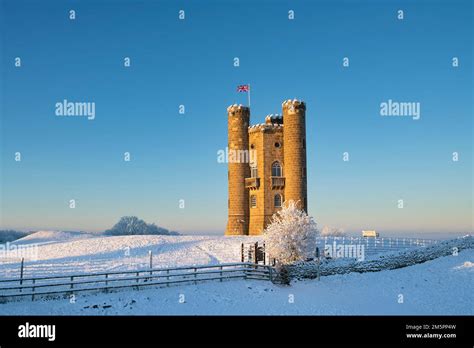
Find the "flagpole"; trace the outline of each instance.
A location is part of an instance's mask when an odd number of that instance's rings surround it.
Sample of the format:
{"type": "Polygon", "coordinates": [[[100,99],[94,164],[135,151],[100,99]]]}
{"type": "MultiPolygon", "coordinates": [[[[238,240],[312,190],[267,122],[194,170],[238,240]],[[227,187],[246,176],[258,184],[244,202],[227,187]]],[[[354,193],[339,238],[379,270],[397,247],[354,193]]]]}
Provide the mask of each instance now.
{"type": "Polygon", "coordinates": [[[251,91],[250,84],[248,84],[248,88],[249,86],[248,91],[248,104],[250,109],[250,99],[251,101],[250,94],[251,93],[250,89],[251,91]]]}

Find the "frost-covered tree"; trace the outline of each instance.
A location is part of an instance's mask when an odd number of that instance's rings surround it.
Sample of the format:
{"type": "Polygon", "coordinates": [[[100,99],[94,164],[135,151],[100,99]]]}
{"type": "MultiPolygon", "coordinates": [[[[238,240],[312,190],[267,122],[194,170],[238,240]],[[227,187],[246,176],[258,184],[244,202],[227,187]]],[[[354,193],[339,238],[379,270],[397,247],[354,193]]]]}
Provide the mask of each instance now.
{"type": "Polygon", "coordinates": [[[301,260],[305,260],[314,256],[316,245],[316,239],[319,233],[313,218],[307,215],[304,211],[297,208],[295,202],[289,200],[280,211],[273,215],[271,224],[269,224],[264,232],[266,248],[270,256],[276,259],[280,264],[287,265],[301,260]]]}
{"type": "Polygon", "coordinates": [[[343,229],[329,226],[324,226],[321,230],[321,236],[328,236],[341,237],[346,235],[343,229]]]}
{"type": "Polygon", "coordinates": [[[164,228],[156,226],[154,223],[148,224],[144,221],[135,216],[124,216],[111,229],[105,231],[105,234],[112,235],[178,235],[178,233],[173,231],[169,231],[164,228]]]}
{"type": "Polygon", "coordinates": [[[134,216],[124,216],[111,229],[106,231],[106,234],[119,235],[135,235],[139,234],[146,229],[146,223],[142,220],[134,216]]]}

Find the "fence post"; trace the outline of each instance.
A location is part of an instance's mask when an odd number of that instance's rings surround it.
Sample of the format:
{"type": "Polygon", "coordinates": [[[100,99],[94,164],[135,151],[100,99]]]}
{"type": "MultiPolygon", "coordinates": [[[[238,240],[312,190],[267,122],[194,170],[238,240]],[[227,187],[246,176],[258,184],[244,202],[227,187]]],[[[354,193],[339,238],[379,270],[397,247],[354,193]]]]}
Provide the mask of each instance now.
{"type": "Polygon", "coordinates": [[[105,293],[108,293],[108,288],[107,290],[108,282],[108,274],[105,274],[105,286],[106,288],[104,290],[105,293]]]}
{"type": "Polygon", "coordinates": [[[35,288],[34,283],[35,285],[35,279],[33,279],[32,282],[33,286],[32,287],[32,293],[33,291],[32,297],[32,301],[34,301],[34,294],[35,288]]]}
{"type": "Polygon", "coordinates": [[[139,277],[138,279],[139,275],[139,272],[137,272],[136,275],[136,283],[140,282],[139,281],[139,277]]]}
{"type": "Polygon", "coordinates": [[[273,278],[272,267],[270,266],[268,266],[269,270],[269,277],[271,282],[273,282],[273,278]]]}
{"type": "Polygon", "coordinates": [[[223,268],[224,267],[220,266],[220,271],[221,269],[220,276],[220,282],[222,282],[222,278],[223,274],[222,272],[223,268]]]}
{"type": "Polygon", "coordinates": [[[195,280],[194,283],[196,286],[197,282],[196,280],[197,276],[197,268],[194,268],[194,276],[195,280]]]}
{"type": "Polygon", "coordinates": [[[167,285],[169,288],[169,268],[167,271],[167,285]]]}
{"type": "Polygon", "coordinates": [[[257,241],[254,245],[254,263],[256,264],[258,263],[257,258],[258,247],[258,243],[257,241]]]}
{"type": "MultiPolygon", "coordinates": [[[[152,269],[153,267],[152,261],[153,259],[152,260],[153,255],[151,250],[149,250],[149,260],[150,272],[150,276],[152,277],[153,273],[152,269]]],[[[152,281],[152,278],[150,278],[149,280],[152,281]]]]}
{"type": "Polygon", "coordinates": [[[73,289],[73,284],[74,278],[75,277],[71,276],[71,283],[70,288],[73,289]]]}
{"type": "Polygon", "coordinates": [[[316,247],[316,253],[315,251],[316,256],[315,254],[317,261],[317,278],[319,282],[320,280],[320,252],[319,247],[316,247]]]}
{"type": "MultiPolygon", "coordinates": [[[[20,286],[22,286],[23,280],[24,264],[24,258],[22,258],[21,261],[20,277],[20,286]]],[[[20,289],[20,292],[22,292],[22,289],[20,289]]]]}
{"type": "Polygon", "coordinates": [[[241,261],[243,264],[244,260],[244,243],[241,243],[241,261]]]}
{"type": "Polygon", "coordinates": [[[265,243],[263,243],[263,264],[266,265],[266,254],[265,243]]]}

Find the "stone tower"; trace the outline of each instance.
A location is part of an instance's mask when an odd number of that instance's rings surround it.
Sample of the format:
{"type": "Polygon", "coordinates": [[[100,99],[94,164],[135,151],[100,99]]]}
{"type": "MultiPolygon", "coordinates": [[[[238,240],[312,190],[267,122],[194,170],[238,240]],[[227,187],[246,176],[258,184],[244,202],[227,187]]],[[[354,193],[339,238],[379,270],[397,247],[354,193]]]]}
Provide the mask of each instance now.
{"type": "Polygon", "coordinates": [[[284,154],[285,172],[286,183],[285,188],[285,201],[291,200],[296,201],[300,209],[307,211],[307,190],[306,167],[306,138],[305,115],[306,107],[305,103],[294,99],[295,100],[288,100],[282,103],[284,126],[284,138],[285,150],[284,154]]]}
{"type": "Polygon", "coordinates": [[[294,200],[301,209],[307,210],[306,156],[305,103],[297,100],[287,100],[282,104],[283,116],[275,115],[268,115],[265,119],[265,123],[249,126],[250,116],[250,111],[248,107],[233,105],[228,108],[228,134],[229,170],[228,174],[229,194],[228,210],[229,214],[225,235],[258,235],[262,233],[271,220],[272,216],[282,207],[284,201],[294,200]]]}
{"type": "Polygon", "coordinates": [[[280,209],[284,199],[285,178],[283,172],[284,157],[283,140],[283,120],[281,116],[275,115],[268,115],[265,119],[265,123],[256,125],[249,127],[249,139],[250,149],[256,152],[255,163],[250,163],[251,173],[251,177],[246,179],[245,183],[249,191],[250,220],[249,231],[249,235],[257,235],[261,234],[271,220],[273,214],[280,209]]]}
{"type": "Polygon", "coordinates": [[[245,155],[249,149],[249,138],[248,129],[250,117],[250,108],[240,105],[233,105],[228,107],[228,153],[234,156],[229,155],[228,162],[228,190],[229,194],[228,207],[228,221],[225,235],[247,235],[249,224],[249,208],[248,191],[245,187],[245,178],[250,177],[250,169],[248,161],[245,155]]]}

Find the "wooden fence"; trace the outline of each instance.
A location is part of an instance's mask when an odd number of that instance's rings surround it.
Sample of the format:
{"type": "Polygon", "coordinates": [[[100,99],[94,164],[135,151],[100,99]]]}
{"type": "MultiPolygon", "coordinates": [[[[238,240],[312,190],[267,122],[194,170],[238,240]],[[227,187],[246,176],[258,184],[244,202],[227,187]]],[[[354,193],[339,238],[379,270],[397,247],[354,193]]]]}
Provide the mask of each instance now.
{"type": "Polygon", "coordinates": [[[119,271],[99,273],[87,273],[27,278],[0,279],[0,301],[4,302],[10,299],[18,297],[30,297],[33,301],[37,296],[50,295],[66,295],[86,291],[105,291],[123,288],[137,288],[148,286],[169,286],[173,284],[188,283],[195,283],[205,281],[220,281],[234,279],[273,280],[274,271],[270,266],[248,263],[226,263],[226,264],[165,268],[146,269],[130,271],[119,271]]]}

